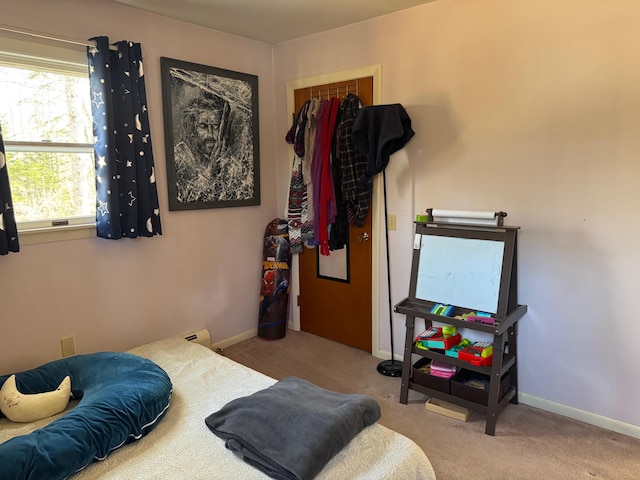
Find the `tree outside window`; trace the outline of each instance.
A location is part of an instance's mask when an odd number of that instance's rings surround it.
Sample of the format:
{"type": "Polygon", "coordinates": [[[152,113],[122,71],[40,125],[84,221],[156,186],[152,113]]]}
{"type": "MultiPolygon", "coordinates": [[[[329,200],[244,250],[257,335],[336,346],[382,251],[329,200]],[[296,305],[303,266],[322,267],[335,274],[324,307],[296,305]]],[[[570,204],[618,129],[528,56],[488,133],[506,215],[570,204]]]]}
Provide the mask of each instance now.
{"type": "Polygon", "coordinates": [[[53,219],[95,219],[95,177],[91,113],[88,76],[37,68],[6,66],[0,64],[0,90],[2,97],[0,104],[0,120],[3,130],[15,215],[19,228],[34,222],[46,222],[46,226],[50,226],[53,219]]]}

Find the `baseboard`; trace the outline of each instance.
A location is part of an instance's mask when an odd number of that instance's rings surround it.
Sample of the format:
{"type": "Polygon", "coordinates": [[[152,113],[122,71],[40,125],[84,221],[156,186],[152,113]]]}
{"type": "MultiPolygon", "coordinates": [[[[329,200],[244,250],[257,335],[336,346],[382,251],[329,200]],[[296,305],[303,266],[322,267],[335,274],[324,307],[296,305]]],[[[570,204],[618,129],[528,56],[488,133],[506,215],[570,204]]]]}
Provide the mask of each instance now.
{"type": "MultiPolygon", "coordinates": [[[[375,346],[372,352],[372,356],[383,360],[387,359],[391,359],[391,355],[390,351],[383,350],[379,349],[375,349],[375,346]]],[[[401,353],[396,353],[394,350],[394,354],[393,359],[397,361],[403,361],[403,354],[401,353]]]]}
{"type": "Polygon", "coordinates": [[[640,439],[640,427],[579,409],[525,393],[519,392],[518,397],[518,402],[543,410],[580,421],[605,429],[640,439]]]}
{"type": "Polygon", "coordinates": [[[211,344],[211,349],[215,351],[215,350],[220,349],[222,350],[230,346],[241,342],[257,336],[257,328],[249,330],[237,335],[217,342],[211,344]]]}

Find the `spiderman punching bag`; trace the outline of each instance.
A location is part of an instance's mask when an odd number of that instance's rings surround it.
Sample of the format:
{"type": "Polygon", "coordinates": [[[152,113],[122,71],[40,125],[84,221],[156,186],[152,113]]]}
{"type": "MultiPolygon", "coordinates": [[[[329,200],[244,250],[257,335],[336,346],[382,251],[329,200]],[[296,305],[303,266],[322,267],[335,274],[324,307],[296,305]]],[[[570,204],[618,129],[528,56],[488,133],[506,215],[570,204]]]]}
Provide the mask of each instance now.
{"type": "Polygon", "coordinates": [[[258,336],[264,338],[275,339],[284,337],[286,333],[289,301],[289,292],[291,255],[288,234],[288,224],[287,220],[277,218],[270,221],[265,230],[262,261],[263,265],[260,298],[258,336]]]}

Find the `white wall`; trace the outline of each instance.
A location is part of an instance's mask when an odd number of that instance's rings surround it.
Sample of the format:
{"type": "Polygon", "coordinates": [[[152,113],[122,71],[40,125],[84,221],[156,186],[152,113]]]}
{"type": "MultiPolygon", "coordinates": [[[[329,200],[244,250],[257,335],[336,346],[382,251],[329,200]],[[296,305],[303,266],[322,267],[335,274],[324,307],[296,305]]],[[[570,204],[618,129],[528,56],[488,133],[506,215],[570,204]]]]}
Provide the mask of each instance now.
{"type": "MultiPolygon", "coordinates": [[[[275,46],[275,82],[276,130],[281,137],[289,126],[284,86],[288,81],[382,63],[382,103],[402,103],[411,117],[416,135],[391,161],[387,171],[390,211],[397,214],[398,230],[390,232],[393,302],[399,302],[408,292],[414,215],[429,207],[472,210],[507,210],[507,224],[522,226],[519,236],[519,301],[530,309],[519,325],[519,388],[525,394],[640,427],[640,411],[635,407],[640,387],[634,380],[640,354],[635,345],[640,333],[640,323],[634,317],[640,262],[635,246],[640,229],[635,219],[639,203],[640,154],[640,64],[636,50],[640,40],[640,3],[634,0],[604,2],[597,0],[439,0],[405,11],[275,46]]],[[[276,142],[279,171],[278,203],[283,210],[290,157],[287,144],[276,142]]],[[[386,283],[380,282],[380,348],[389,350],[386,283]]],[[[394,344],[403,345],[404,317],[394,314],[394,344]]],[[[383,247],[380,262],[385,263],[383,247]]]]}
{"type": "Polygon", "coordinates": [[[60,356],[59,338],[74,335],[78,354],[99,350],[122,350],[153,340],[206,327],[212,332],[212,342],[241,334],[257,327],[263,232],[267,222],[277,216],[274,150],[272,60],[269,46],[102,1],[64,0],[4,0],[2,4],[2,24],[81,40],[100,35],[107,35],[111,41],[128,40],[140,42],[142,46],[163,233],[160,237],[111,241],[98,238],[23,246],[21,253],[0,257],[0,320],[3,350],[0,359],[0,371],[6,372],[29,368],[60,356]],[[261,206],[174,212],[168,212],[160,73],[161,56],[253,74],[259,76],[261,206]]]}

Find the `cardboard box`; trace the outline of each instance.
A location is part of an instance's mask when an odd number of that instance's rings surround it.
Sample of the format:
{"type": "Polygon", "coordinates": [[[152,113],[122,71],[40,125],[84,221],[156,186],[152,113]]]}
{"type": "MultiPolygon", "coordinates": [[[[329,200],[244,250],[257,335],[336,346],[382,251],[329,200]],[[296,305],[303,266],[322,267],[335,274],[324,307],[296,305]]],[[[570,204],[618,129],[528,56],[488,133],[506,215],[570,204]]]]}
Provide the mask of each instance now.
{"type": "Polygon", "coordinates": [[[427,358],[421,358],[413,365],[412,372],[412,380],[413,382],[428,388],[449,394],[450,390],[451,379],[430,375],[429,371],[426,371],[422,368],[430,366],[431,360],[427,358]]]}
{"type": "Polygon", "coordinates": [[[467,421],[472,412],[469,409],[434,398],[429,398],[425,404],[425,409],[429,411],[443,415],[462,421],[467,421]]]}

